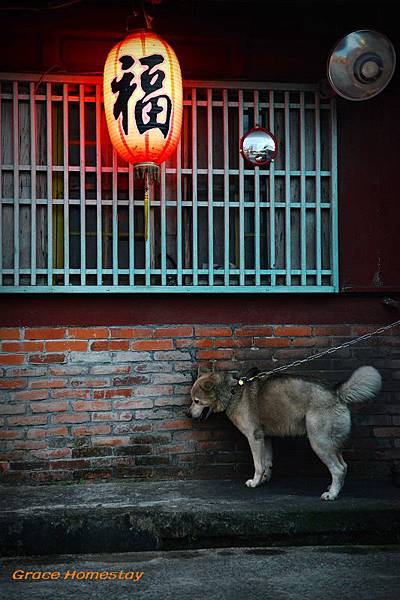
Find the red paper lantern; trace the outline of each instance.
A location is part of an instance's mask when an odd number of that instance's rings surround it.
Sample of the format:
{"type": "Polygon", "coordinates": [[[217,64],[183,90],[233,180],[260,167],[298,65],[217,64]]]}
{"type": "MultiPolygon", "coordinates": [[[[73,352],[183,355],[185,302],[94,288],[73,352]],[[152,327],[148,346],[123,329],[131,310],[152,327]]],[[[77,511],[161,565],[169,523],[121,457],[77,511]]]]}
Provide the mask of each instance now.
{"type": "Polygon", "coordinates": [[[174,152],[180,137],[182,118],[182,80],[180,66],[175,53],[166,41],[150,30],[141,30],[132,33],[112,48],[108,55],[104,70],[104,102],[106,118],[111,141],[119,155],[127,161],[134,164],[136,173],[142,176],[145,172],[155,177],[158,171],[158,166],[174,152]]]}

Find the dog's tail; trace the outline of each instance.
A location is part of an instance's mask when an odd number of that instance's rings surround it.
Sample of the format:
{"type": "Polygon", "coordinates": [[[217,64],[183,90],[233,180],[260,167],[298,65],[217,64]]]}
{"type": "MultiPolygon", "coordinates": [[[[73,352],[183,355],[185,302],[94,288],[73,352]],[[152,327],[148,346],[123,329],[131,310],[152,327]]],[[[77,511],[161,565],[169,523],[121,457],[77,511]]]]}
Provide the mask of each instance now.
{"type": "Polygon", "coordinates": [[[354,371],[348,380],[337,387],[337,394],[342,401],[346,403],[357,403],[369,400],[375,397],[380,391],[382,383],[382,379],[380,374],[374,367],[368,366],[362,366],[354,371]]]}

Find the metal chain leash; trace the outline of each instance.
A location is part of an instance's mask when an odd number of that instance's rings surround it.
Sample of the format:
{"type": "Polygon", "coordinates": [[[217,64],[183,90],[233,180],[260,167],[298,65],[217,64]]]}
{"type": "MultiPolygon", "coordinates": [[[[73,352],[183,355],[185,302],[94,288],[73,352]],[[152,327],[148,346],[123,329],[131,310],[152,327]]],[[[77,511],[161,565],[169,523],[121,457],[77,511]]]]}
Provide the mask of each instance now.
{"type": "Polygon", "coordinates": [[[244,383],[253,381],[257,379],[267,377],[275,373],[286,370],[294,366],[298,366],[326,355],[331,354],[343,348],[345,348],[355,344],[362,340],[367,340],[376,335],[381,334],[386,331],[400,325],[400,319],[390,324],[379,328],[372,332],[363,335],[339,345],[317,353],[303,359],[296,360],[289,364],[281,366],[269,371],[260,372],[249,378],[243,377],[239,379],[238,383],[241,387],[244,383]]]}

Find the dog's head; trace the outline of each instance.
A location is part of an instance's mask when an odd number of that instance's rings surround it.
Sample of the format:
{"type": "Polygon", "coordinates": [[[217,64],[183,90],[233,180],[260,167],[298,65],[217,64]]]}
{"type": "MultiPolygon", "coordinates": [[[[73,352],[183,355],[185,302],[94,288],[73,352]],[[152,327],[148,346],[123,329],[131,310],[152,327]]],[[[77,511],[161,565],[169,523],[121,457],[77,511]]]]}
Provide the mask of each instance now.
{"type": "Polygon", "coordinates": [[[199,367],[198,376],[192,387],[191,392],[192,403],[187,413],[193,418],[198,419],[205,419],[209,417],[212,412],[222,412],[226,407],[226,396],[231,394],[231,389],[235,381],[231,374],[225,372],[217,373],[211,370],[207,367],[199,367]]]}

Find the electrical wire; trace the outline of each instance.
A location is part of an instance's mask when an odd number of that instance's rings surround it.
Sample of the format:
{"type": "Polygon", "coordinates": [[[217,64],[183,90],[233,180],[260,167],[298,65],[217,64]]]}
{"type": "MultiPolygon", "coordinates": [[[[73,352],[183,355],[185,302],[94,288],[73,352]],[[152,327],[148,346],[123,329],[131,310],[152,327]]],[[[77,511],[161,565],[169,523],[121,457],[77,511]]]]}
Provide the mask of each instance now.
{"type": "Polygon", "coordinates": [[[0,6],[0,11],[20,11],[41,12],[51,10],[56,10],[68,7],[72,5],[77,4],[82,2],[82,0],[68,0],[68,1],[57,4],[42,7],[20,6],[16,5],[3,7],[0,6]]]}

